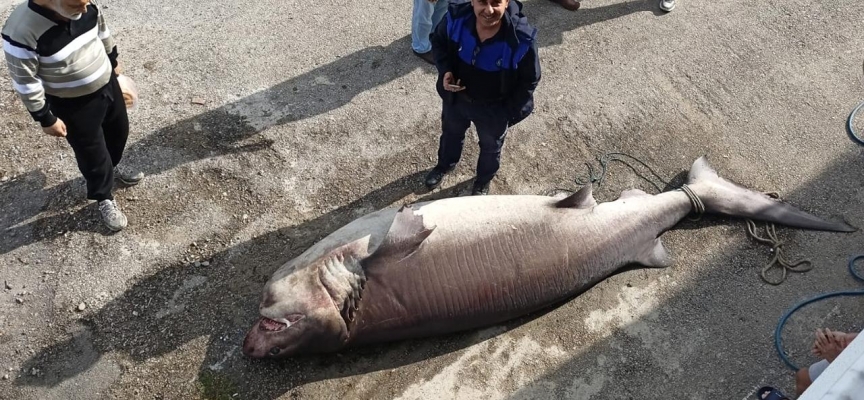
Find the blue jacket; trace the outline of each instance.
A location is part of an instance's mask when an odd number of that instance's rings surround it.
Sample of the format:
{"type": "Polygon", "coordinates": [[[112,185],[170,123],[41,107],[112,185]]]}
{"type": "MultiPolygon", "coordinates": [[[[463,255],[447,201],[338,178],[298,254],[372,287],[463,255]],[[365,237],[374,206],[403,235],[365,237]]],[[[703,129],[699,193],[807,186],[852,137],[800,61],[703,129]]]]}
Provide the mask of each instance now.
{"type": "Polygon", "coordinates": [[[503,105],[511,126],[519,122],[533,112],[533,93],[541,78],[539,59],[536,46],[536,30],[522,13],[522,4],[517,0],[510,0],[499,32],[493,37],[480,44],[476,31],[476,19],[470,2],[456,3],[452,1],[446,18],[440,22],[431,36],[431,40],[438,73],[437,90],[444,101],[452,101],[454,93],[443,90],[443,75],[450,71],[466,88],[462,93],[474,100],[503,105]]]}

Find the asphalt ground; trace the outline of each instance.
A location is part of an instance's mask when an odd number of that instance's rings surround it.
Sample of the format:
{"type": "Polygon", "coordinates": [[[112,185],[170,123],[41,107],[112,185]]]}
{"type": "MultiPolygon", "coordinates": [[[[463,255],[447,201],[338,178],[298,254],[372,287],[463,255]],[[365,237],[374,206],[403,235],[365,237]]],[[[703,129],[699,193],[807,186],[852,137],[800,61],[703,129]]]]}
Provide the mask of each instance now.
{"type": "MultiPolygon", "coordinates": [[[[772,255],[769,248],[747,237],[745,222],[721,217],[683,222],[663,237],[676,262],[667,269],[636,269],[617,274],[551,311],[485,330],[277,362],[246,359],[238,349],[245,331],[256,318],[260,291],[272,272],[321,238],[360,215],[385,206],[470,192],[477,140],[470,132],[462,164],[434,193],[423,192],[420,180],[433,163],[440,126],[440,101],[434,89],[435,71],[410,53],[410,2],[301,2],[296,0],[163,2],[101,0],[123,64],[141,92],[141,106],[130,115],[132,131],[125,161],[149,175],[139,186],[118,189],[116,197],[129,218],[129,228],[114,235],[101,225],[95,205],[84,201],[85,190],[68,144],[43,135],[21,106],[5,73],[0,77],[0,275],[10,288],[0,290],[0,386],[0,397],[14,399],[340,398],[602,399],[751,398],[757,386],[772,385],[793,393],[793,377],[774,352],[773,331],[781,313],[800,300],[823,292],[862,287],[846,271],[847,258],[862,251],[864,233],[840,234],[777,228],[789,258],[808,257],[815,267],[774,287],[759,280],[759,271],[772,255]]],[[[845,117],[862,99],[864,32],[859,28],[864,3],[855,0],[803,1],[680,1],[673,13],[660,13],[656,1],[586,1],[578,12],[567,12],[549,1],[527,0],[525,12],[538,29],[543,78],[536,94],[536,112],[508,134],[500,173],[491,190],[498,194],[536,194],[575,188],[588,172],[584,164],[607,152],[626,152],[651,165],[665,180],[678,180],[696,158],[706,153],[720,174],[751,188],[778,192],[783,199],[815,214],[864,228],[862,151],[844,132],[845,117]]],[[[861,298],[844,298],[809,307],[792,318],[784,336],[791,358],[801,366],[817,360],[808,353],[816,327],[862,330],[861,298]]],[[[626,166],[614,163],[595,197],[607,202],[629,187],[657,192],[626,166]]],[[[2,19],[12,10],[9,1],[1,2],[2,19]]]]}

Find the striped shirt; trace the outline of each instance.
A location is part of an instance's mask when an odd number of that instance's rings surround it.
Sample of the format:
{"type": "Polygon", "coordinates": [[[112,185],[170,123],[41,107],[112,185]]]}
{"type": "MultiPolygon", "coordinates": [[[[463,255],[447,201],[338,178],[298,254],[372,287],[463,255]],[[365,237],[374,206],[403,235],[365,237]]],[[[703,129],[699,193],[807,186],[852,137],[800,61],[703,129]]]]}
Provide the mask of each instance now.
{"type": "Polygon", "coordinates": [[[29,0],[16,8],[7,20],[2,30],[2,46],[15,90],[34,119],[44,127],[53,125],[56,121],[46,97],[73,98],[95,93],[109,82],[117,57],[116,46],[102,14],[92,2],[79,20],[66,21],[52,11],[29,0]]]}

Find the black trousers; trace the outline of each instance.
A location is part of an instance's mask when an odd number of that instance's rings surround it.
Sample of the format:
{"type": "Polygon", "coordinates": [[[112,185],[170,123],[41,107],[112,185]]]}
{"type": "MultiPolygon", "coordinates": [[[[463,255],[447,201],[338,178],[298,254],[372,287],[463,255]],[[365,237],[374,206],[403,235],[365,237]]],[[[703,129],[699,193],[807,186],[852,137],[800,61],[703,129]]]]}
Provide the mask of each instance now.
{"type": "Polygon", "coordinates": [[[442,133],[439,144],[437,169],[447,171],[453,168],[460,160],[464,144],[465,134],[471,123],[474,123],[479,139],[480,154],[477,163],[475,184],[487,184],[494,178],[500,166],[500,157],[508,127],[508,118],[504,106],[499,103],[481,103],[469,101],[461,95],[456,94],[454,101],[444,101],[442,108],[442,133]]]}
{"type": "Polygon", "coordinates": [[[86,182],[88,199],[100,201],[113,198],[112,192],[114,184],[113,167],[120,163],[126,144],[129,131],[129,125],[126,107],[116,76],[112,73],[110,82],[93,94],[75,98],[60,98],[49,96],[47,100],[54,115],[63,121],[68,129],[66,139],[74,151],[78,167],[86,182]]]}

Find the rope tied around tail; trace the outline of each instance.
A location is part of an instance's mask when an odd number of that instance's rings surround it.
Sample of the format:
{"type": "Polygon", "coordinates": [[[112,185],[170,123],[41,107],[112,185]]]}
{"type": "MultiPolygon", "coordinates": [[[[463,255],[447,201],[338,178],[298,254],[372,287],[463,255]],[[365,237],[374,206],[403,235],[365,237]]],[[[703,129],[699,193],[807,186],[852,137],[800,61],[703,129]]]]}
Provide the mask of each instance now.
{"type": "MultiPolygon", "coordinates": [[[[760,276],[764,282],[775,286],[784,282],[789,271],[801,273],[809,271],[814,267],[809,259],[802,259],[792,262],[788,261],[783,254],[783,242],[777,237],[775,225],[771,223],[766,225],[766,237],[760,236],[756,233],[757,229],[756,224],[753,220],[747,219],[748,234],[759,242],[771,245],[774,255],[771,261],[765,265],[761,271],[760,276]],[[777,279],[769,279],[769,271],[778,267],[781,271],[781,276],[777,279]]],[[[662,177],[645,162],[634,156],[619,152],[611,152],[597,158],[602,171],[597,175],[589,162],[584,164],[588,167],[588,178],[585,182],[576,178],[575,183],[582,185],[596,184],[599,189],[606,177],[610,163],[616,161],[626,165],[639,177],[656,188],[658,192],[663,192],[663,188],[658,183],[669,186],[669,182],[662,177]],[[634,164],[642,165],[654,178],[653,180],[639,172],[634,164]]],[[[687,184],[683,184],[677,189],[685,193],[690,201],[694,215],[687,218],[691,221],[699,221],[706,210],[703,202],[687,184]]],[[[764,194],[779,200],[779,195],[773,191],[764,194]]],[[[556,189],[570,192],[573,191],[562,189],[556,189]]]]}
{"type": "Polygon", "coordinates": [[[689,186],[683,183],[679,190],[683,191],[687,195],[692,207],[696,217],[688,217],[692,221],[698,221],[705,212],[705,208],[704,204],[701,200],[689,186]]]}
{"type": "MultiPolygon", "coordinates": [[[[611,162],[620,162],[628,167],[639,177],[649,184],[655,187],[658,193],[662,193],[664,191],[660,184],[668,186],[669,182],[658,174],[652,167],[640,159],[631,155],[620,152],[609,152],[598,158],[601,169],[600,175],[596,174],[590,163],[585,163],[588,170],[588,181],[575,180],[575,183],[582,185],[597,183],[598,189],[602,184],[608,171],[608,167],[611,162]],[[643,166],[655,179],[651,179],[638,171],[631,162],[643,166]]],[[[699,221],[706,210],[703,202],[688,185],[684,184],[678,189],[682,191],[688,196],[696,216],[687,218],[693,221],[699,221]]]]}

